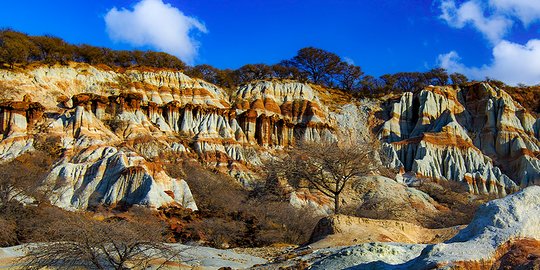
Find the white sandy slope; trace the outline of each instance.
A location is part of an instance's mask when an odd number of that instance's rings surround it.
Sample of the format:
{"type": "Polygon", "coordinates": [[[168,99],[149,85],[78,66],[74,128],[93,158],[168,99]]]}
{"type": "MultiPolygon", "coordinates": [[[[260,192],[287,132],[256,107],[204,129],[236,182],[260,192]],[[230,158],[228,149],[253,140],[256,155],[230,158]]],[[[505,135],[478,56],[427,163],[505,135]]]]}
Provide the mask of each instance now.
{"type": "Polygon", "coordinates": [[[393,243],[384,244],[380,243],[359,245],[345,248],[333,254],[314,263],[310,269],[420,269],[449,268],[462,262],[476,262],[492,260],[498,247],[510,240],[522,238],[540,239],[540,187],[532,186],[505,198],[492,201],[480,207],[471,223],[454,237],[444,243],[433,245],[409,245],[393,243]]]}

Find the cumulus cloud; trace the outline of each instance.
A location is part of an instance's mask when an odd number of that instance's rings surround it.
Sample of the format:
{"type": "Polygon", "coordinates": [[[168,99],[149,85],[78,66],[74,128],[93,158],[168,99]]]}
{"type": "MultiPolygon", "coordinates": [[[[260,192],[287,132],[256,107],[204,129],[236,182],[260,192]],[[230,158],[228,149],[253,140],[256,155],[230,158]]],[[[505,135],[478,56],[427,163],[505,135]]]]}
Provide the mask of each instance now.
{"type": "Polygon", "coordinates": [[[490,16],[485,16],[483,8],[480,2],[474,0],[463,3],[461,6],[457,7],[455,1],[451,0],[441,1],[441,13],[440,18],[447,22],[452,27],[461,29],[468,25],[473,26],[476,30],[480,32],[489,40],[494,43],[498,41],[509,31],[513,24],[513,21],[499,14],[494,14],[490,16]]]}
{"type": "Polygon", "coordinates": [[[462,63],[458,53],[454,51],[438,56],[440,66],[452,72],[460,72],[472,78],[481,80],[488,77],[504,81],[509,84],[540,84],[540,40],[536,39],[529,40],[525,45],[515,43],[505,39],[514,27],[520,25],[527,28],[532,24],[540,21],[540,0],[469,0],[457,5],[455,0],[440,0],[440,18],[452,27],[460,29],[467,27],[471,27],[484,35],[490,42],[492,46],[492,63],[478,67],[468,67],[462,63]]]}
{"type": "Polygon", "coordinates": [[[464,1],[461,5],[457,5],[455,0],[441,0],[440,5],[441,13],[439,17],[446,22],[449,26],[460,29],[466,26],[470,26],[484,35],[489,40],[495,44],[508,34],[515,22],[520,21],[526,27],[535,22],[540,21],[540,1],[536,0],[485,0],[487,1],[474,0],[464,1]]]}
{"type": "Polygon", "coordinates": [[[490,6],[495,9],[497,13],[504,14],[508,16],[512,16],[518,19],[526,26],[533,22],[540,20],[540,1],[536,0],[490,0],[490,6]]]}
{"type": "Polygon", "coordinates": [[[164,3],[162,0],[140,0],[131,10],[123,8],[121,9],[113,8],[105,15],[105,19],[108,35],[113,41],[125,42],[135,46],[149,46],[176,56],[185,61],[191,64],[197,54],[199,45],[192,35],[196,32],[208,33],[204,24],[200,21],[193,17],[186,16],[183,12],[169,4],[164,3]]]}
{"type": "Polygon", "coordinates": [[[440,66],[451,72],[457,72],[465,74],[473,79],[482,80],[488,77],[501,80],[508,84],[515,85],[519,83],[530,85],[535,85],[540,83],[540,39],[533,39],[522,45],[504,40],[497,44],[493,49],[493,59],[491,65],[484,65],[480,67],[468,67],[462,63],[460,58],[457,52],[453,51],[446,54],[440,55],[438,59],[440,66]]]}

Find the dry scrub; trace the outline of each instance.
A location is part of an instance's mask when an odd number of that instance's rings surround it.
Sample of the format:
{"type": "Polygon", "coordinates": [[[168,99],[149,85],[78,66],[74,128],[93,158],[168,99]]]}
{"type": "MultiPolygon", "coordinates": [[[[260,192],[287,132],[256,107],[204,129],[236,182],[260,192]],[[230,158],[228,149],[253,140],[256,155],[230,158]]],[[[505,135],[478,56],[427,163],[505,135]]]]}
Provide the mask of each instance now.
{"type": "Polygon", "coordinates": [[[479,206],[491,200],[497,198],[493,195],[474,195],[469,193],[463,183],[452,181],[439,181],[425,180],[420,185],[418,189],[428,194],[444,208],[440,211],[441,213],[432,219],[427,221],[424,225],[429,228],[441,228],[459,225],[469,224],[479,206]]]}
{"type": "Polygon", "coordinates": [[[186,161],[188,162],[170,164],[166,167],[171,176],[184,178],[189,185],[200,210],[195,213],[186,213],[186,211],[166,209],[162,210],[174,229],[177,238],[181,241],[195,241],[221,248],[263,246],[278,243],[303,244],[307,241],[313,228],[318,220],[311,211],[293,208],[288,202],[277,197],[271,198],[245,190],[237,181],[221,173],[207,170],[197,163],[186,161]]]}

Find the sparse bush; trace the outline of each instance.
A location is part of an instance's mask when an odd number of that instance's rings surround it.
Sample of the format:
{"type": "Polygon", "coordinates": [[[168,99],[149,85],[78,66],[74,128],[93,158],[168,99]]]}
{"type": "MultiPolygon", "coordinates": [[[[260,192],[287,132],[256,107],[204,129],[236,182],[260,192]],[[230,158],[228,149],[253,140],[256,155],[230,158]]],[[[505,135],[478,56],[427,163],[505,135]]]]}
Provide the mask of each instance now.
{"type": "Polygon", "coordinates": [[[169,164],[165,167],[172,177],[182,178],[187,182],[191,189],[195,200],[199,206],[200,210],[206,212],[231,212],[238,211],[243,203],[247,199],[247,194],[236,180],[221,173],[208,170],[203,167],[198,163],[194,161],[186,161],[180,164],[169,164]]]}
{"type": "Polygon", "coordinates": [[[286,201],[272,201],[268,202],[255,199],[251,201],[244,207],[251,211],[256,220],[259,227],[255,237],[258,246],[267,245],[275,243],[286,243],[301,244],[307,242],[313,229],[321,216],[316,215],[311,208],[295,208],[286,201]]]}
{"type": "Polygon", "coordinates": [[[17,239],[16,228],[17,230],[16,222],[12,220],[8,220],[0,217],[0,247],[12,246],[17,244],[17,239]]]}
{"type": "Polygon", "coordinates": [[[41,132],[35,136],[34,147],[39,151],[53,158],[60,157],[64,150],[64,146],[63,145],[61,136],[56,136],[48,134],[44,131],[45,132],[41,132]]]}
{"type": "Polygon", "coordinates": [[[6,163],[0,164],[0,210],[2,210],[16,202],[22,200],[37,200],[42,199],[45,191],[41,184],[41,182],[48,173],[53,161],[49,155],[41,151],[32,151],[34,152],[24,154],[6,163]]]}
{"type": "Polygon", "coordinates": [[[165,233],[162,226],[157,223],[145,220],[139,220],[132,222],[122,219],[109,219],[101,222],[81,215],[67,215],[63,218],[55,220],[46,226],[42,226],[35,229],[42,231],[42,235],[48,235],[49,241],[30,246],[29,250],[23,258],[25,269],[41,269],[45,267],[54,267],[60,265],[64,267],[81,267],[101,269],[136,269],[145,269],[151,261],[159,258],[167,261],[176,256],[178,252],[165,244],[165,233]]]}
{"type": "Polygon", "coordinates": [[[0,64],[6,63],[12,68],[17,64],[27,64],[33,62],[40,62],[52,65],[57,63],[66,64],[70,61],[78,62],[82,62],[94,65],[104,65],[121,67],[142,66],[161,68],[167,68],[183,70],[186,66],[184,62],[172,55],[163,52],[145,51],[117,51],[106,48],[93,46],[85,44],[79,45],[70,45],[60,38],[49,36],[29,36],[25,34],[8,29],[4,29],[0,31],[0,64]]]}
{"type": "Polygon", "coordinates": [[[282,243],[301,244],[308,240],[310,234],[318,219],[309,209],[296,209],[281,197],[277,196],[261,198],[261,194],[256,196],[243,188],[232,178],[218,172],[209,171],[196,162],[184,161],[186,162],[166,164],[165,168],[171,176],[185,179],[189,186],[200,210],[192,217],[188,218],[181,213],[164,213],[172,223],[170,225],[176,228],[176,237],[184,241],[198,241],[217,247],[240,247],[261,246],[276,243],[282,243]],[[180,227],[177,223],[182,223],[180,227]]]}
{"type": "Polygon", "coordinates": [[[440,228],[467,224],[471,221],[479,206],[495,198],[495,195],[474,195],[469,193],[463,183],[452,181],[437,181],[428,180],[422,181],[418,189],[428,194],[441,205],[447,208],[442,210],[440,214],[425,223],[425,227],[440,228]]]}

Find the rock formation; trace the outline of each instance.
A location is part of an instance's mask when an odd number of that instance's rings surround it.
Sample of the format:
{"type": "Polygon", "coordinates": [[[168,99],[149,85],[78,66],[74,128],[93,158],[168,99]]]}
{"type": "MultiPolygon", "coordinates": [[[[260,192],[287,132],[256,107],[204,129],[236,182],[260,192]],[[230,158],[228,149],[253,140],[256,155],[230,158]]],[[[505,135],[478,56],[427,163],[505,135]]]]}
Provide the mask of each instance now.
{"type": "Polygon", "coordinates": [[[382,220],[362,218],[340,215],[335,215],[322,218],[314,229],[310,241],[310,247],[317,249],[335,246],[346,246],[356,244],[374,242],[389,242],[412,243],[439,243],[453,237],[459,231],[458,227],[438,229],[428,229],[408,222],[389,220],[382,220]]]}
{"type": "MultiPolygon", "coordinates": [[[[537,253],[535,247],[539,246],[540,236],[540,231],[538,227],[540,207],[540,187],[533,186],[499,200],[492,201],[480,207],[471,223],[451,239],[439,244],[427,245],[392,243],[373,243],[343,248],[333,254],[314,263],[310,269],[342,269],[351,267],[357,269],[494,269],[491,267],[504,265],[510,258],[521,262],[524,266],[536,259],[526,254],[516,254],[516,250],[533,254],[537,253]]],[[[517,268],[517,263],[511,265],[517,268]]]]}
{"type": "MultiPolygon", "coordinates": [[[[9,101],[0,103],[0,132],[2,140],[0,142],[0,159],[7,160],[11,159],[29,150],[33,149],[33,138],[27,134],[27,130],[33,127],[37,121],[41,118],[45,108],[40,103],[27,101],[9,101]]],[[[28,99],[27,95],[24,99],[28,99]]]]}
{"type": "Polygon", "coordinates": [[[452,87],[428,87],[416,93],[404,93],[399,100],[393,104],[390,113],[390,119],[385,122],[380,133],[381,138],[393,148],[395,153],[391,154],[395,164],[402,166],[405,171],[414,172],[418,176],[467,182],[471,193],[493,193],[502,196],[519,188],[537,183],[540,170],[540,162],[536,155],[539,148],[537,119],[518,104],[504,91],[485,83],[474,83],[461,89],[452,87]]]}
{"type": "Polygon", "coordinates": [[[296,140],[311,141],[333,141],[335,138],[327,118],[328,113],[322,105],[313,89],[308,85],[296,82],[286,82],[282,83],[269,81],[261,81],[240,87],[235,94],[236,98],[235,108],[239,117],[241,125],[246,135],[248,142],[255,143],[264,146],[291,146],[296,140]]]}
{"type": "MultiPolygon", "coordinates": [[[[229,92],[201,80],[190,78],[179,71],[138,68],[115,70],[83,64],[72,63],[66,66],[35,66],[23,71],[0,70],[0,85],[3,89],[0,105],[0,159],[8,160],[35,148],[37,137],[47,137],[48,146],[57,148],[63,155],[49,177],[50,181],[66,181],[77,187],[86,182],[83,196],[72,188],[56,198],[62,205],[78,208],[88,207],[97,202],[114,204],[126,202],[156,206],[170,202],[170,197],[182,205],[188,192],[173,191],[182,183],[169,177],[155,176],[159,158],[166,155],[180,155],[195,158],[235,177],[247,186],[257,178],[257,166],[274,151],[286,148],[302,141],[355,141],[367,139],[381,119],[377,119],[381,104],[378,100],[354,100],[349,96],[340,96],[328,89],[288,80],[256,81],[229,92]],[[158,195],[147,196],[134,191],[140,187],[144,190],[160,190],[158,195]],[[98,172],[92,165],[114,163],[122,159],[121,165],[106,166],[98,172]],[[133,184],[119,188],[114,185],[120,178],[133,184]],[[108,177],[105,181],[109,194],[97,183],[108,177]],[[130,160],[141,159],[145,165],[137,165],[130,160]],[[101,196],[89,196],[95,192],[101,196]]],[[[468,184],[471,192],[504,195],[526,186],[537,184],[540,172],[540,164],[538,159],[540,130],[537,120],[503,91],[484,83],[475,83],[461,89],[450,87],[429,87],[417,93],[406,93],[393,103],[388,119],[382,124],[380,136],[393,166],[422,177],[463,181],[468,184]]],[[[290,198],[301,205],[311,204],[299,193],[290,198]]]]}
{"type": "Polygon", "coordinates": [[[4,92],[5,103],[0,103],[2,140],[0,144],[0,157],[6,160],[33,149],[35,136],[47,136],[62,153],[62,160],[56,163],[46,183],[55,187],[53,201],[64,207],[82,209],[100,204],[141,204],[157,207],[171,203],[177,203],[196,209],[185,182],[168,177],[162,170],[156,170],[158,163],[150,161],[166,154],[183,155],[199,158],[207,164],[229,173],[248,186],[254,176],[247,167],[261,164],[256,149],[291,146],[298,141],[336,140],[334,129],[325,106],[318,100],[316,92],[308,85],[295,82],[262,81],[241,87],[233,95],[231,100],[224,90],[198,79],[192,79],[177,71],[133,69],[117,72],[84,64],[71,64],[67,66],[40,66],[21,72],[0,70],[1,85],[14,90],[4,92]],[[29,93],[35,102],[9,100],[20,100],[29,93]]]}
{"type": "Polygon", "coordinates": [[[428,269],[434,266],[439,267],[453,265],[463,268],[473,264],[486,265],[496,257],[498,248],[514,240],[530,238],[540,240],[540,231],[537,225],[540,221],[538,214],[540,210],[540,187],[528,187],[520,192],[502,199],[492,201],[480,207],[471,223],[454,237],[445,243],[430,246],[423,251],[421,256],[411,263],[428,269]],[[473,250],[476,252],[463,252],[467,250],[473,250]]]}
{"type": "Polygon", "coordinates": [[[154,163],[147,162],[144,158],[133,152],[126,149],[117,149],[113,147],[105,146],[101,147],[89,147],[82,150],[70,158],[65,158],[55,165],[44,184],[48,187],[54,187],[51,201],[55,204],[64,208],[86,209],[100,205],[114,206],[119,205],[144,205],[156,208],[177,203],[182,206],[196,210],[197,208],[190,191],[185,181],[171,178],[159,167],[154,163]]]}

